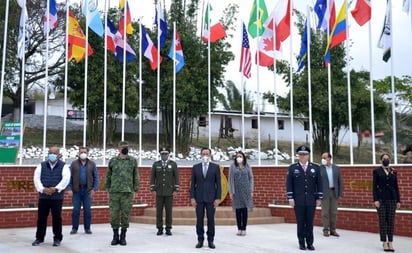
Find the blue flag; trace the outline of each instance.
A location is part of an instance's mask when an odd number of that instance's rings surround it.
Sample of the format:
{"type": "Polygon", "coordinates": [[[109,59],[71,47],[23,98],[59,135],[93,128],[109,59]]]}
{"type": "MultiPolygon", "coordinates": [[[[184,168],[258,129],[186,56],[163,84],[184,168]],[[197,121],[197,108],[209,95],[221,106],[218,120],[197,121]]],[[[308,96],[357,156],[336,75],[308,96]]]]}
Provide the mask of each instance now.
{"type": "Polygon", "coordinates": [[[86,17],[87,26],[94,31],[97,35],[102,36],[103,36],[104,30],[102,22],[100,18],[100,15],[97,9],[97,5],[95,0],[87,0],[85,1],[84,2],[83,9],[83,13],[86,17]]]}
{"type": "Polygon", "coordinates": [[[160,38],[160,46],[157,48],[163,48],[167,39],[167,24],[163,14],[163,10],[161,7],[161,1],[158,1],[155,18],[155,25],[158,26],[158,30],[160,34],[158,35],[160,38]],[[160,25],[159,27],[158,21],[159,21],[160,25]]]}

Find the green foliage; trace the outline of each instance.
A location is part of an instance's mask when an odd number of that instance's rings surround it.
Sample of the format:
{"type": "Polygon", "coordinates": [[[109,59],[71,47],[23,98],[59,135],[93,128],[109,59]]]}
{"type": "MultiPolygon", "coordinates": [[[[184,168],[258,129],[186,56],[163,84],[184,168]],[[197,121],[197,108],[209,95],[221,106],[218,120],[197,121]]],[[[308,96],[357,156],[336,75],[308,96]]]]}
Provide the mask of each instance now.
{"type": "MultiPolygon", "coordinates": [[[[241,92],[231,80],[230,80],[226,82],[225,91],[226,89],[226,96],[222,94],[222,95],[218,97],[219,101],[224,105],[225,110],[240,111],[242,110],[242,94],[241,92]]],[[[244,110],[247,114],[253,112],[253,102],[249,91],[247,94],[245,89],[244,91],[244,99],[243,97],[244,110]]]]}

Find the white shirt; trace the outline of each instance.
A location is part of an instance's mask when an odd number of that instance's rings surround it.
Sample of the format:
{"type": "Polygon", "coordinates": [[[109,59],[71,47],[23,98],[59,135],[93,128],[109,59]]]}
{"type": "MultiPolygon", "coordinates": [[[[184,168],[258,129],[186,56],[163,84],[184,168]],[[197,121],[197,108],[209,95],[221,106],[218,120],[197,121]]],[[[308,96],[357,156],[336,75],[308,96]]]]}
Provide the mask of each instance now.
{"type": "MultiPolygon", "coordinates": [[[[58,191],[59,193],[66,188],[70,181],[70,179],[71,175],[69,165],[65,164],[62,171],[62,180],[55,186],[54,186],[58,191]]],[[[38,192],[43,193],[44,187],[41,181],[41,164],[39,164],[36,168],[34,172],[34,176],[33,179],[35,187],[38,192]]],[[[49,162],[52,171],[55,165],[56,164],[53,164],[49,162]]]]}

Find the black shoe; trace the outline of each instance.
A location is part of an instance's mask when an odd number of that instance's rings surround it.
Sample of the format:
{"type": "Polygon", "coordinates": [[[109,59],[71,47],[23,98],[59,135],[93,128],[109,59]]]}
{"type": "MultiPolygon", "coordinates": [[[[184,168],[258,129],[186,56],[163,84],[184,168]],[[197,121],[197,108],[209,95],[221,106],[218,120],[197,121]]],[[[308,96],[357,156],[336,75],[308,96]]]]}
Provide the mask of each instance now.
{"type": "Polygon", "coordinates": [[[157,233],[155,234],[159,236],[163,234],[163,230],[161,230],[159,229],[157,233]]]}
{"type": "Polygon", "coordinates": [[[195,247],[198,248],[202,248],[203,246],[203,241],[198,241],[198,242],[195,247]]]}
{"type": "Polygon", "coordinates": [[[307,248],[309,250],[314,251],[315,249],[313,245],[308,245],[307,248]]]}
{"type": "Polygon", "coordinates": [[[306,247],[304,245],[300,245],[299,248],[301,250],[306,250],[306,247]]]}
{"type": "Polygon", "coordinates": [[[212,249],[215,249],[216,248],[215,244],[211,241],[208,242],[208,247],[212,249]]]}
{"type": "Polygon", "coordinates": [[[35,239],[37,240],[33,241],[32,246],[38,246],[44,242],[43,240],[35,239]]]}
{"type": "Polygon", "coordinates": [[[55,239],[53,242],[53,246],[56,247],[60,246],[61,242],[60,240],[55,239]]]}
{"type": "Polygon", "coordinates": [[[166,233],[165,234],[169,236],[173,235],[171,234],[173,233],[169,230],[166,230],[166,233]]]}
{"type": "Polygon", "coordinates": [[[88,234],[92,234],[92,232],[89,228],[89,230],[85,230],[85,233],[88,234]]]}
{"type": "Polygon", "coordinates": [[[77,230],[73,229],[70,231],[70,233],[71,235],[76,234],[77,234],[77,230]]]}

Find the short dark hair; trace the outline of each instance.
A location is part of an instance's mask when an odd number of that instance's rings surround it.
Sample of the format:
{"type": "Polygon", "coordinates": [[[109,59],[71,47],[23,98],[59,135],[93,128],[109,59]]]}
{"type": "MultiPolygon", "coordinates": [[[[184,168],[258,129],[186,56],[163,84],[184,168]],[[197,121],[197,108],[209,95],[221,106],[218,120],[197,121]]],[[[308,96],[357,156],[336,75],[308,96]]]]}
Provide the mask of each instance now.
{"type": "Polygon", "coordinates": [[[89,148],[87,147],[83,146],[79,148],[79,151],[83,149],[84,149],[88,150],[86,151],[89,152],[89,148]]]}
{"type": "Polygon", "coordinates": [[[386,154],[389,158],[390,160],[392,158],[390,154],[388,153],[383,153],[380,157],[380,159],[381,161],[386,154]]]}
{"type": "Polygon", "coordinates": [[[211,149],[207,147],[203,147],[201,150],[201,154],[204,150],[208,150],[211,156],[211,153],[212,155],[211,149]]]}

